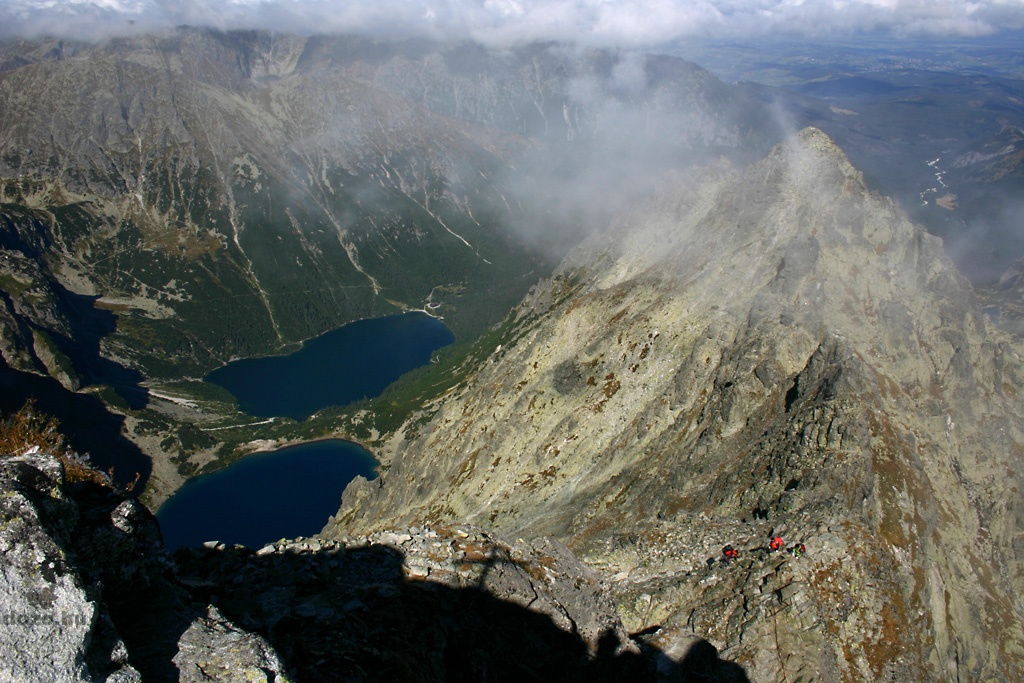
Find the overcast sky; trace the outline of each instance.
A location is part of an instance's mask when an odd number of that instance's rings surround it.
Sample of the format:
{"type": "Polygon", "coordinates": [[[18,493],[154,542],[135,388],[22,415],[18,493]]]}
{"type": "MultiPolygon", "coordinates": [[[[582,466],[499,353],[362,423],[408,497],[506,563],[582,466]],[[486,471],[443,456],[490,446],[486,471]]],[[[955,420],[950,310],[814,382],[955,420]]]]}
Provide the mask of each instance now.
{"type": "Polygon", "coordinates": [[[644,46],[692,36],[734,38],[769,34],[820,37],[878,31],[899,36],[981,36],[1024,28],[1024,0],[0,0],[0,33],[22,35],[54,34],[83,38],[183,24],[210,26],[223,29],[260,28],[306,33],[361,32],[411,34],[506,43],[529,39],[573,40],[603,45],[644,46]]]}

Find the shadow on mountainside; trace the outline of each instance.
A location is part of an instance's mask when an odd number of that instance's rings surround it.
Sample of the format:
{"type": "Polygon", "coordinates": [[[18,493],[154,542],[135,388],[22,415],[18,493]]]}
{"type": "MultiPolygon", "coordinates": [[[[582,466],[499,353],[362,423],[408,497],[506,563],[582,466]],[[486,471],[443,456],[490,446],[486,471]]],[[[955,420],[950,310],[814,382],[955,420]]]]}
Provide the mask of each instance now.
{"type": "MultiPolygon", "coordinates": [[[[169,572],[158,525],[152,515],[136,501],[130,501],[106,488],[87,483],[70,487],[69,491],[77,504],[79,513],[77,528],[65,547],[76,557],[76,564],[87,584],[100,587],[99,594],[117,634],[124,642],[130,662],[142,675],[144,681],[179,681],[179,671],[172,659],[178,652],[181,637],[193,622],[206,614],[169,572]]],[[[104,670],[91,662],[91,671],[102,676],[104,670]]],[[[102,637],[92,647],[103,646],[102,637]]]]}
{"type": "Polygon", "coordinates": [[[478,530],[438,528],[412,533],[383,532],[368,540],[342,542],[320,539],[287,540],[255,551],[214,543],[177,551],[169,563],[156,520],[141,504],[104,485],[89,482],[64,484],[64,495],[54,494],[63,476],[59,463],[50,456],[37,455],[7,462],[3,482],[16,506],[7,511],[30,523],[5,526],[7,546],[63,549],[47,567],[30,551],[12,571],[30,580],[18,582],[28,602],[49,591],[59,575],[73,580],[70,594],[97,606],[88,633],[68,633],[39,652],[68,652],[98,680],[121,675],[129,663],[146,682],[225,680],[262,673],[272,679],[284,669],[295,683],[343,681],[487,682],[522,681],[596,682],[639,681],[747,683],[743,668],[721,659],[712,644],[698,639],[680,661],[646,643],[650,633],[630,637],[622,630],[602,586],[566,548],[549,539],[507,545],[478,530]]]}
{"type": "Polygon", "coordinates": [[[675,662],[653,647],[623,643],[612,629],[603,631],[591,649],[581,634],[560,629],[549,616],[495,596],[477,586],[455,588],[432,581],[418,580],[403,571],[403,554],[389,547],[376,545],[362,548],[323,548],[314,553],[284,550],[260,555],[242,547],[183,549],[174,554],[179,574],[197,601],[213,603],[236,624],[264,635],[279,653],[298,681],[600,681],[692,681],[742,683],[749,680],[740,666],[720,659],[712,644],[698,640],[681,662],[675,662]]]}
{"type": "MultiPolygon", "coordinates": [[[[72,373],[84,385],[107,385],[132,409],[142,409],[148,404],[148,391],[141,386],[144,376],[138,371],[106,357],[101,348],[101,340],[115,334],[119,317],[113,312],[97,305],[100,296],[77,294],[59,282],[50,271],[46,257],[53,244],[52,226],[37,212],[19,209],[9,203],[0,214],[0,249],[18,252],[22,259],[34,264],[37,268],[21,272],[21,276],[31,278],[41,304],[16,305],[15,300],[24,297],[0,289],[0,308],[6,308],[21,333],[30,339],[39,333],[53,342],[65,361],[57,365],[70,364],[72,373]]],[[[4,253],[5,264],[9,256],[4,253]]]]}
{"type": "Polygon", "coordinates": [[[145,377],[138,371],[105,357],[100,347],[102,339],[114,334],[117,328],[117,316],[110,311],[99,308],[96,304],[99,297],[76,294],[56,283],[52,284],[72,325],[71,338],[53,334],[54,340],[62,352],[72,360],[76,370],[87,385],[96,384],[108,384],[131,409],[143,409],[148,403],[148,391],[140,385],[145,377]]]}
{"type": "Polygon", "coordinates": [[[88,394],[70,391],[54,379],[12,369],[0,360],[0,412],[11,414],[21,408],[27,399],[33,399],[39,411],[57,419],[61,430],[74,450],[82,454],[88,454],[93,465],[104,472],[113,469],[115,481],[122,485],[130,484],[138,477],[134,490],[142,492],[153,468],[151,461],[139,448],[121,433],[124,417],[110,412],[99,398],[88,394]]]}
{"type": "Polygon", "coordinates": [[[721,659],[717,649],[706,640],[700,639],[693,643],[682,660],[670,672],[666,680],[690,683],[706,682],[717,683],[751,683],[743,667],[731,661],[721,659]]]}

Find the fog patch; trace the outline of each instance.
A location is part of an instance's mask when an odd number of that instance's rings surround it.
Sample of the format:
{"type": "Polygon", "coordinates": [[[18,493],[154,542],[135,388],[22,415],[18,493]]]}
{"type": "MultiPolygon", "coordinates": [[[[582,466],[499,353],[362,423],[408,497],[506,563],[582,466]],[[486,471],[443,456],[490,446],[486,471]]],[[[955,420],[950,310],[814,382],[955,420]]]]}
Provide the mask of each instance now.
{"type": "Polygon", "coordinates": [[[443,40],[473,40],[491,45],[511,45],[537,41],[571,41],[596,46],[650,46],[684,38],[703,37],[734,39],[761,36],[827,37],[875,32],[898,36],[981,36],[1024,27],[1024,3],[1012,0],[939,0],[919,1],[847,0],[841,2],[778,0],[703,0],[695,3],[678,0],[429,0],[230,0],[7,0],[0,7],[0,31],[5,36],[35,37],[49,35],[87,40],[183,25],[209,27],[223,30],[252,29],[294,32],[304,34],[358,33],[392,37],[424,37],[443,40]]]}

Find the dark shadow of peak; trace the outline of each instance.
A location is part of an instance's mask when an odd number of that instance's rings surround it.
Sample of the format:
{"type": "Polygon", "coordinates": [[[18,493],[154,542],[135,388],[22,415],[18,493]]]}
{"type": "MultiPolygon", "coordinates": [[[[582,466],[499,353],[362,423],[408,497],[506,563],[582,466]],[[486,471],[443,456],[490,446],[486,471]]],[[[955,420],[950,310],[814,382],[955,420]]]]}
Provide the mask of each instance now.
{"type": "Polygon", "coordinates": [[[113,334],[117,326],[117,316],[96,306],[98,297],[75,294],[55,282],[53,286],[67,311],[72,327],[70,338],[54,334],[55,340],[62,353],[69,357],[86,384],[107,384],[133,409],[142,409],[148,404],[148,392],[140,385],[144,378],[140,372],[105,357],[100,348],[101,340],[113,334]]]}
{"type": "MultiPolygon", "coordinates": [[[[232,621],[267,638],[299,681],[452,681],[456,682],[523,681],[597,682],[679,680],[746,681],[742,668],[719,659],[706,656],[676,664],[652,647],[640,647],[611,626],[593,635],[589,643],[582,630],[586,621],[579,604],[561,605],[562,626],[541,610],[543,578],[538,580],[533,601],[520,600],[510,578],[494,577],[498,563],[513,560],[487,560],[487,590],[475,578],[458,587],[430,579],[419,566],[423,556],[408,556],[388,546],[347,547],[330,541],[312,541],[316,551],[304,550],[305,542],[267,547],[257,552],[238,546],[179,550],[175,555],[177,571],[199,602],[213,602],[232,621]],[[741,678],[693,678],[708,671],[739,672],[741,678]]],[[[452,566],[453,575],[470,573],[467,561],[452,566]]],[[[450,540],[440,538],[437,552],[443,553],[450,540]]],[[[563,576],[560,580],[575,582],[584,578],[563,576]]]]}
{"type": "Polygon", "coordinates": [[[102,340],[116,333],[118,316],[98,305],[99,296],[76,294],[63,285],[52,273],[45,257],[51,247],[51,227],[38,213],[8,203],[0,213],[0,249],[5,250],[3,257],[4,271],[14,275],[8,282],[22,283],[10,291],[0,290],[0,305],[34,357],[34,362],[40,372],[67,373],[75,385],[109,385],[130,408],[140,409],[146,406],[149,394],[141,386],[142,374],[105,356],[101,346],[102,340]],[[18,288],[29,287],[32,295],[28,300],[18,288]],[[52,362],[44,362],[39,354],[54,355],[52,362]]]}
{"type": "MultiPolygon", "coordinates": [[[[248,578],[243,589],[221,583],[220,576],[206,575],[207,589],[227,616],[264,634],[293,669],[299,681],[593,681],[593,665],[581,637],[556,627],[549,617],[495,597],[476,588],[454,589],[437,583],[408,580],[403,576],[403,557],[397,551],[377,545],[369,548],[313,555],[274,554],[262,557],[226,552],[212,561],[236,572],[242,566],[248,578]]],[[[644,680],[644,671],[622,672],[624,663],[613,659],[601,662],[614,675],[606,680],[644,680]]]]}
{"type": "Polygon", "coordinates": [[[744,669],[736,663],[720,658],[718,650],[706,640],[698,639],[691,645],[683,659],[676,665],[671,666],[669,674],[664,680],[669,681],[678,681],[682,683],[751,683],[744,669]]]}

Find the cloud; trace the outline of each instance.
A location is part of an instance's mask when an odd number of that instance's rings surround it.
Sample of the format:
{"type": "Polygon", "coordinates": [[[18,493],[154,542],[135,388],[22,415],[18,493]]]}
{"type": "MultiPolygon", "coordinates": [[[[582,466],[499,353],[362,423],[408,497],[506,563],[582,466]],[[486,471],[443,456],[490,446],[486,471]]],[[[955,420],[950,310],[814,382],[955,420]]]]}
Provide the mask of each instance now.
{"type": "Polygon", "coordinates": [[[688,37],[736,38],[762,35],[829,36],[874,32],[919,36],[978,36],[1024,28],[1024,0],[3,0],[0,4],[0,34],[28,36],[46,34],[92,39],[113,33],[126,33],[184,24],[225,29],[267,29],[305,33],[365,33],[479,40],[491,44],[508,44],[532,40],[576,41],[595,45],[647,46],[688,37]]]}

